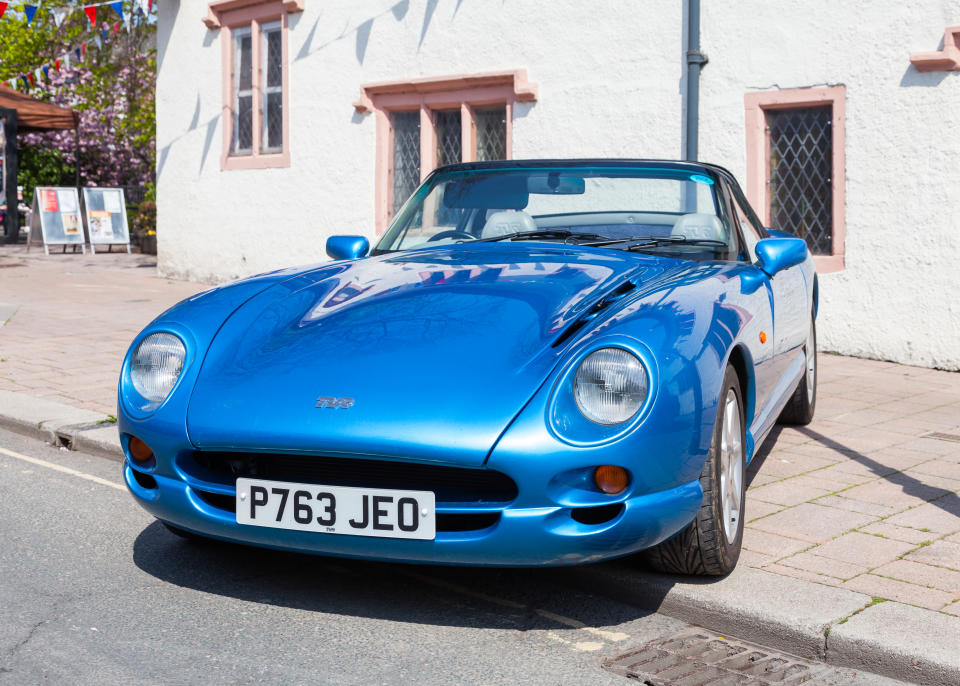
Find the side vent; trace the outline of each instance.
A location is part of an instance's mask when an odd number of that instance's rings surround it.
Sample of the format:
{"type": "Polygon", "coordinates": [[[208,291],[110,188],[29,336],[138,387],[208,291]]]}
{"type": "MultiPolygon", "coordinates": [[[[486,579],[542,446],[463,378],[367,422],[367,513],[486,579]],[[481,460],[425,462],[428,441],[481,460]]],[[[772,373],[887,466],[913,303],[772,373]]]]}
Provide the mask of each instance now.
{"type": "Polygon", "coordinates": [[[626,281],[620,285],[610,293],[600,299],[578,318],[569,324],[567,328],[561,333],[553,343],[551,347],[558,347],[568,340],[586,324],[597,316],[602,311],[612,304],[620,300],[636,288],[636,284],[631,281],[626,281]]]}

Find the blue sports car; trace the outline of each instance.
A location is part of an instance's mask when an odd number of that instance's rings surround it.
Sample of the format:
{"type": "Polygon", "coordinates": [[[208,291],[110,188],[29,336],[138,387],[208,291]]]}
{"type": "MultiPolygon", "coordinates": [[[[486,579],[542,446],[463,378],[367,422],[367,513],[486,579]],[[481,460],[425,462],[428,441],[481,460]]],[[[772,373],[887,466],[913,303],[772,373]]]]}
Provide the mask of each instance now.
{"type": "Polygon", "coordinates": [[[124,361],[119,387],[119,428],[125,454],[125,481],[137,502],[175,533],[294,551],[393,561],[502,566],[570,565],[639,553],[661,571],[712,575],[727,574],[737,563],[743,534],[746,466],[776,421],[807,424],[815,410],[817,278],[805,241],[763,228],[730,172],[713,165],[682,162],[596,159],[466,163],[436,169],[406,202],[373,250],[362,236],[334,236],[326,244],[333,262],[260,275],[196,295],[163,313],[135,338],[124,361]]]}

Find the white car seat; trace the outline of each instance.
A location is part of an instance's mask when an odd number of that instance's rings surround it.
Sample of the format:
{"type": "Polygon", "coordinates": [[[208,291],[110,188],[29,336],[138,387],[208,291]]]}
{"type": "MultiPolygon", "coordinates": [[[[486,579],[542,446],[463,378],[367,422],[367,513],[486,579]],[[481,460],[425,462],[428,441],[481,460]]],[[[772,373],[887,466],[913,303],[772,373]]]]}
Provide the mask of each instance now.
{"type": "Polygon", "coordinates": [[[728,238],[718,217],[712,214],[702,213],[692,213],[681,216],[674,225],[671,231],[671,236],[682,236],[689,239],[703,239],[720,241],[726,243],[728,238]]]}
{"type": "Polygon", "coordinates": [[[508,210],[495,212],[488,217],[481,233],[481,238],[492,238],[518,232],[536,231],[537,227],[532,217],[524,211],[508,210]]]}

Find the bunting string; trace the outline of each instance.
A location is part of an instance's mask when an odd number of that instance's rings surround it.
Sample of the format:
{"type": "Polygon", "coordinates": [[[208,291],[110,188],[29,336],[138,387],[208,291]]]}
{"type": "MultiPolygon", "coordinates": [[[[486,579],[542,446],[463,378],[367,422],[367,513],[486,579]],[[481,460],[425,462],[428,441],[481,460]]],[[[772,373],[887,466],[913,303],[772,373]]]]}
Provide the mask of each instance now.
{"type": "MultiPolygon", "coordinates": [[[[71,12],[82,10],[89,21],[92,28],[97,29],[98,9],[110,13],[106,16],[99,14],[101,22],[106,21],[111,13],[121,20],[115,21],[108,27],[97,32],[92,39],[100,51],[111,34],[116,37],[122,24],[128,33],[131,28],[131,13],[124,13],[122,0],[109,0],[104,2],[89,4],[76,7],[65,7],[49,8],[55,25],[59,29],[71,12]]],[[[80,46],[66,52],[52,62],[41,66],[31,72],[0,82],[16,90],[30,90],[42,82],[50,80],[51,69],[58,73],[64,68],[69,70],[74,63],[78,64],[86,60],[87,42],[83,42],[80,46]]],[[[134,0],[134,12],[139,12],[146,18],[153,10],[154,0],[134,0]]],[[[26,26],[31,27],[40,4],[23,4],[26,26]]],[[[0,18],[3,17],[10,4],[8,1],[0,0],[0,18]]]]}

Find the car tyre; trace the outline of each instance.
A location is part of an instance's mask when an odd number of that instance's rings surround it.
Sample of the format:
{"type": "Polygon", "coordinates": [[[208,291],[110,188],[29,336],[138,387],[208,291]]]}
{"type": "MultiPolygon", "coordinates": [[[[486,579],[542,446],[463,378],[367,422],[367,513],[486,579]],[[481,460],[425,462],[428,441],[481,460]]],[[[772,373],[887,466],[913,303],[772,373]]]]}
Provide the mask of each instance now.
{"type": "Polygon", "coordinates": [[[725,373],[711,446],[700,477],[704,500],[693,522],[676,535],[645,552],[644,557],[649,565],[661,572],[709,576],[723,576],[734,570],[739,557],[743,535],[746,482],[744,416],[742,396],[737,373],[729,366],[725,373]]]}
{"type": "Polygon", "coordinates": [[[792,396],[782,411],[778,421],[783,424],[796,425],[807,425],[813,420],[816,406],[816,391],[818,371],[815,320],[811,315],[810,326],[807,339],[804,345],[805,365],[805,371],[792,396]]]}

